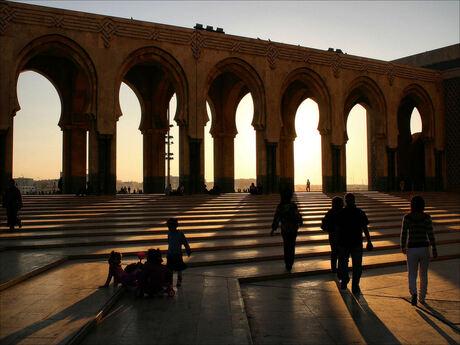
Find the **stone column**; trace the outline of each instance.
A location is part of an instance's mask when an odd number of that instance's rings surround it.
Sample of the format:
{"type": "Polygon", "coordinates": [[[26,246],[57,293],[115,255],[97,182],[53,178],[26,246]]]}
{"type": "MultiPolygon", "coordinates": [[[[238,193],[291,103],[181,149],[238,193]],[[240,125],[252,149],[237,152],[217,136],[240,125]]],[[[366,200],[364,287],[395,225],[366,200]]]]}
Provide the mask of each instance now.
{"type": "Polygon", "coordinates": [[[266,184],[262,186],[264,186],[264,192],[268,194],[269,193],[279,193],[279,177],[277,174],[277,144],[275,141],[274,143],[270,142],[266,142],[266,158],[267,156],[266,163],[267,171],[266,184]]]}
{"type": "Polygon", "coordinates": [[[426,137],[422,139],[424,143],[425,165],[425,182],[424,191],[433,191],[437,189],[436,172],[434,140],[432,137],[426,137]]]}
{"type": "Polygon", "coordinates": [[[436,183],[435,190],[438,191],[443,191],[444,189],[443,167],[443,162],[444,152],[439,150],[435,150],[435,167],[436,183]]]}
{"type": "Polygon", "coordinates": [[[279,160],[280,162],[280,174],[279,189],[282,190],[286,188],[294,189],[294,139],[285,137],[280,140],[279,160]]]}
{"type": "Polygon", "coordinates": [[[322,167],[322,190],[325,194],[333,191],[333,183],[332,160],[332,150],[331,137],[330,132],[326,129],[320,130],[321,138],[321,145],[322,167]]]}
{"type": "Polygon", "coordinates": [[[388,178],[387,183],[387,191],[397,191],[398,187],[396,181],[396,153],[397,149],[387,147],[387,167],[388,169],[387,174],[388,178]]]}
{"type": "Polygon", "coordinates": [[[256,183],[259,187],[260,184],[263,188],[264,192],[268,193],[268,187],[267,174],[268,176],[267,167],[267,150],[266,143],[264,137],[264,132],[261,130],[256,130],[256,179],[257,179],[256,183]]]}
{"type": "Polygon", "coordinates": [[[165,130],[154,130],[150,129],[143,131],[143,185],[144,193],[163,193],[165,188],[165,130]]]}
{"type": "Polygon", "coordinates": [[[214,185],[219,187],[222,192],[234,192],[234,134],[219,134],[213,136],[214,148],[214,185]]]}
{"type": "Polygon", "coordinates": [[[370,183],[369,186],[369,190],[386,191],[388,190],[388,165],[387,158],[386,139],[385,135],[381,134],[376,134],[372,141],[372,145],[370,154],[368,154],[369,165],[370,169],[368,171],[370,183]]]}
{"type": "Polygon", "coordinates": [[[95,194],[116,194],[116,134],[100,134],[92,128],[89,133],[89,181],[95,194]]]}
{"type": "Polygon", "coordinates": [[[190,176],[188,188],[190,194],[195,194],[203,192],[204,178],[201,167],[203,144],[203,139],[194,139],[190,138],[189,141],[190,165],[190,176]]]}
{"type": "Polygon", "coordinates": [[[346,174],[343,172],[346,166],[345,161],[345,154],[344,145],[340,146],[335,145],[331,145],[332,161],[332,181],[331,192],[346,192],[346,174]]]}
{"type": "Polygon", "coordinates": [[[13,166],[13,127],[11,122],[11,128],[4,130],[0,130],[0,198],[2,198],[5,191],[8,186],[8,181],[12,178],[13,166]]]}
{"type": "Polygon", "coordinates": [[[68,126],[62,128],[63,136],[63,156],[62,160],[63,168],[63,193],[68,194],[73,194],[79,192],[82,188],[86,188],[86,145],[87,141],[86,136],[86,129],[78,127],[68,126]]]}

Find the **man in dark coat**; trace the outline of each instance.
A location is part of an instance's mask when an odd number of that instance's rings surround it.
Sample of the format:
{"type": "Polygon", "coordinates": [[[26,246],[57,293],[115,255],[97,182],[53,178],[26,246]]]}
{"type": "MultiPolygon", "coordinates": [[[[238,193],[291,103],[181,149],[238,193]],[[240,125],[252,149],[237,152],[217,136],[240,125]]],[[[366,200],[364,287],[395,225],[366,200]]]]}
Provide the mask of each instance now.
{"type": "Polygon", "coordinates": [[[16,186],[15,182],[12,178],[9,183],[9,186],[6,191],[3,200],[3,207],[6,208],[7,214],[7,222],[10,230],[13,231],[16,224],[21,228],[21,221],[18,217],[18,212],[23,206],[21,194],[19,190],[16,186]]]}
{"type": "Polygon", "coordinates": [[[352,279],[352,291],[355,295],[360,293],[359,283],[362,272],[363,238],[362,234],[364,231],[367,241],[367,250],[372,250],[373,247],[369,233],[368,228],[369,221],[365,213],[360,209],[356,207],[354,195],[350,193],[345,196],[346,207],[340,212],[338,222],[339,228],[338,239],[339,273],[341,280],[341,289],[345,290],[349,281],[348,264],[349,258],[351,255],[353,268],[352,279]]]}

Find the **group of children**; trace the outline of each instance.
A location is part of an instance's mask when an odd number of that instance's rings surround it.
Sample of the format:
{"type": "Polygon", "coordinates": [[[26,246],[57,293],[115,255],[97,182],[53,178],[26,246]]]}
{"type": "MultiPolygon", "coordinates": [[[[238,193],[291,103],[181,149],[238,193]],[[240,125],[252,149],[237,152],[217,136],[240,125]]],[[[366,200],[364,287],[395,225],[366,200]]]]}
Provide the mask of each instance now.
{"type": "Polygon", "coordinates": [[[142,297],[146,294],[152,296],[166,291],[170,296],[174,296],[173,281],[173,272],[177,271],[177,280],[176,287],[182,286],[182,271],[188,266],[183,262],[182,251],[183,244],[189,257],[192,252],[183,231],[177,230],[178,222],[176,218],[170,218],[167,222],[168,230],[168,244],[167,265],[162,265],[163,259],[159,249],[149,249],[147,253],[146,262],[142,262],[145,258],[145,253],[141,252],[137,253],[139,261],[128,265],[123,269],[121,265],[121,253],[114,251],[111,252],[108,260],[109,264],[109,270],[106,282],[101,287],[108,287],[113,277],[115,287],[119,284],[125,286],[134,286],[136,289],[136,297],[142,297]]]}

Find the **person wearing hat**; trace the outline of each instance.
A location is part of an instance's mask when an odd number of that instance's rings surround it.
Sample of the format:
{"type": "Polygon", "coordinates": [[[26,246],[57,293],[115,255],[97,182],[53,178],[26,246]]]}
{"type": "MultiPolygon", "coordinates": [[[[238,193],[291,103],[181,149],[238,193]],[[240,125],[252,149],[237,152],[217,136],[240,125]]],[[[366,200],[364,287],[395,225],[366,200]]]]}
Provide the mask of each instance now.
{"type": "Polygon", "coordinates": [[[190,256],[191,254],[191,250],[187,240],[183,232],[177,229],[178,225],[178,222],[176,218],[171,218],[167,220],[168,231],[168,247],[167,262],[167,266],[172,272],[177,271],[177,282],[176,286],[180,287],[182,284],[182,271],[188,267],[183,261],[182,252],[182,244],[185,247],[187,255],[190,256]]]}

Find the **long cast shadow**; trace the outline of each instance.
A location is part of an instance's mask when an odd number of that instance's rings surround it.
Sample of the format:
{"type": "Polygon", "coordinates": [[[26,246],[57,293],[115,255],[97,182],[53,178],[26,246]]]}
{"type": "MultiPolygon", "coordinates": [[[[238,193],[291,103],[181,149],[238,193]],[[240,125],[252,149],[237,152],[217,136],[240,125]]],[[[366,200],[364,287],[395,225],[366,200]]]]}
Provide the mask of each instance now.
{"type": "MultiPolygon", "coordinates": [[[[42,320],[33,323],[10,334],[5,337],[0,339],[0,344],[5,344],[12,345],[21,343],[24,340],[59,321],[66,320],[66,327],[63,329],[67,329],[69,324],[74,321],[88,317],[88,306],[93,306],[100,299],[97,295],[100,290],[97,290],[88,296],[67,308],[42,320]]],[[[66,343],[73,334],[75,332],[72,332],[65,337],[60,343],[66,343]]],[[[47,336],[40,333],[39,337],[43,339],[47,336]]],[[[76,332],[82,326],[78,326],[75,331],[76,332]]],[[[95,310],[93,314],[95,315],[97,311],[95,310]]],[[[102,301],[100,307],[102,307],[102,301]]],[[[55,334],[54,330],[53,334],[55,334]]]]}
{"type": "MultiPolygon", "coordinates": [[[[369,343],[401,344],[400,342],[378,317],[369,306],[363,295],[355,296],[347,290],[341,293],[342,298],[359,331],[366,342],[369,343]]],[[[337,288],[340,289],[339,283],[337,282],[337,288]]]]}

